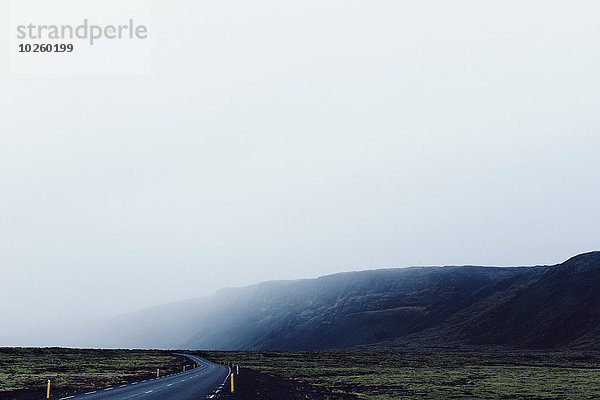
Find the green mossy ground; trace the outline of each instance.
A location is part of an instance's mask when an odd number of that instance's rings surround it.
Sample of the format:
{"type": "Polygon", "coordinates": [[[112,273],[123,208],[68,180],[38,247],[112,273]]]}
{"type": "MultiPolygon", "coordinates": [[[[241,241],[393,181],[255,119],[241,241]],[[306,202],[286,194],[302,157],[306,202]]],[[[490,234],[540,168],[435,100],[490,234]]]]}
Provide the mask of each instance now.
{"type": "MultiPolygon", "coordinates": [[[[600,354],[581,352],[536,352],[522,353],[500,352],[458,352],[382,351],[378,352],[314,352],[305,353],[277,352],[193,352],[214,361],[239,363],[244,368],[251,368],[260,372],[322,386],[330,390],[357,394],[367,399],[384,400],[407,398],[432,399],[600,399],[600,354]]],[[[51,379],[56,394],[72,393],[93,388],[100,388],[153,377],[157,368],[166,374],[180,371],[186,360],[167,351],[117,350],[34,349],[18,349],[0,348],[0,398],[9,393],[26,390],[44,392],[47,379],[51,379]]]]}
{"type": "Polygon", "coordinates": [[[387,400],[403,398],[436,399],[600,399],[600,354],[573,353],[439,352],[397,352],[340,352],[306,353],[242,352],[203,352],[204,357],[223,361],[235,361],[243,366],[265,373],[301,380],[308,383],[325,386],[331,390],[357,394],[372,400],[387,400]]]}
{"type": "Polygon", "coordinates": [[[70,349],[56,348],[0,348],[0,398],[2,393],[27,390],[33,391],[37,390],[45,394],[47,379],[51,380],[53,393],[73,393],[77,391],[98,388],[108,387],[127,382],[155,377],[157,367],[163,373],[167,374],[181,371],[182,365],[190,361],[183,358],[164,351],[70,349]]]}

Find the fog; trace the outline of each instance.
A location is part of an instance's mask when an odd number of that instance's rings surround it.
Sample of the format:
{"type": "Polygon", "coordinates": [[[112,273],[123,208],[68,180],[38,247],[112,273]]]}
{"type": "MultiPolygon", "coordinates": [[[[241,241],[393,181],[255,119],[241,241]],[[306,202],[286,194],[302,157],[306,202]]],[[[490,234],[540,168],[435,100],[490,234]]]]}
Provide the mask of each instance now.
{"type": "Polygon", "coordinates": [[[600,53],[598,49],[600,4],[592,1],[296,1],[218,2],[167,0],[153,2],[151,75],[22,75],[9,73],[8,2],[0,4],[0,176],[0,345],[51,345],[46,332],[70,321],[127,313],[150,305],[206,296],[223,287],[242,286],[266,280],[308,278],[343,271],[416,265],[529,265],[558,263],[577,253],[596,249],[600,230],[600,160],[600,53]]]}

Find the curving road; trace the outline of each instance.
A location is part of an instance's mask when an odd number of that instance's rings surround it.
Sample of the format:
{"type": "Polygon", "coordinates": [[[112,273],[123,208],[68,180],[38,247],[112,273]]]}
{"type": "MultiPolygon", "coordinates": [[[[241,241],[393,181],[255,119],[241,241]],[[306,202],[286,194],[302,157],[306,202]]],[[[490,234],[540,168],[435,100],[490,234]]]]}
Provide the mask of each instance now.
{"type": "Polygon", "coordinates": [[[69,399],[102,400],[108,399],[113,400],[160,400],[164,399],[175,400],[185,400],[211,398],[224,386],[230,372],[229,367],[223,365],[215,364],[196,356],[180,354],[189,358],[195,363],[199,363],[200,367],[181,373],[113,387],[99,389],[76,395],[59,398],[64,400],[69,399]]]}

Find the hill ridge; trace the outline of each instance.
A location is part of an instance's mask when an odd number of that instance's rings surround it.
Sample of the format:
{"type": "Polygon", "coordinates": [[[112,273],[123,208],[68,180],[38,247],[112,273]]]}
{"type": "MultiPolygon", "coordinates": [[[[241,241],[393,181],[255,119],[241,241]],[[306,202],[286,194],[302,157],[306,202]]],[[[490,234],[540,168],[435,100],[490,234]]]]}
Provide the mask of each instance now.
{"type": "Polygon", "coordinates": [[[152,308],[105,322],[103,329],[99,330],[94,345],[235,350],[321,350],[372,347],[500,346],[510,348],[600,348],[600,250],[574,256],[559,264],[521,267],[465,266],[387,268],[333,274],[317,278],[288,281],[269,281],[245,287],[220,290],[214,296],[152,308]],[[138,329],[123,329],[125,325],[138,329]]]}

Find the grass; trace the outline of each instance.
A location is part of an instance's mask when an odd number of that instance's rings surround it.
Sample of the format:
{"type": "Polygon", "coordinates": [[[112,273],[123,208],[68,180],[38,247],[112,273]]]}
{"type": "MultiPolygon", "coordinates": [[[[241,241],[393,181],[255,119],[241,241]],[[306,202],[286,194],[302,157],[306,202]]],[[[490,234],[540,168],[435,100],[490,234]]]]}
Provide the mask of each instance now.
{"type": "Polygon", "coordinates": [[[470,353],[450,352],[413,352],[359,352],[293,353],[267,352],[205,352],[199,353],[210,359],[235,362],[264,373],[300,380],[309,383],[324,386],[332,390],[353,393],[372,400],[386,400],[406,398],[433,399],[600,399],[600,355],[580,353],[514,353],[474,352],[470,353]]]}
{"type": "MultiPolygon", "coordinates": [[[[251,368],[261,372],[323,386],[331,390],[352,393],[374,400],[386,400],[407,398],[432,399],[600,399],[600,354],[579,352],[532,352],[526,353],[488,352],[390,352],[191,352],[215,361],[239,363],[242,367],[251,368]]],[[[60,396],[94,388],[100,388],[153,377],[157,368],[166,374],[180,371],[186,360],[166,351],[116,350],[30,349],[0,348],[0,398],[40,398],[39,393],[45,393],[46,380],[51,378],[55,395],[60,396]],[[18,397],[7,397],[18,392],[18,397]]]]}
{"type": "Polygon", "coordinates": [[[121,350],[68,349],[58,348],[0,348],[0,398],[10,392],[19,391],[34,393],[38,391],[45,394],[47,379],[51,380],[54,394],[69,394],[88,389],[107,387],[136,380],[145,379],[155,376],[157,367],[165,374],[181,371],[183,365],[190,362],[183,358],[164,351],[121,350]]]}

